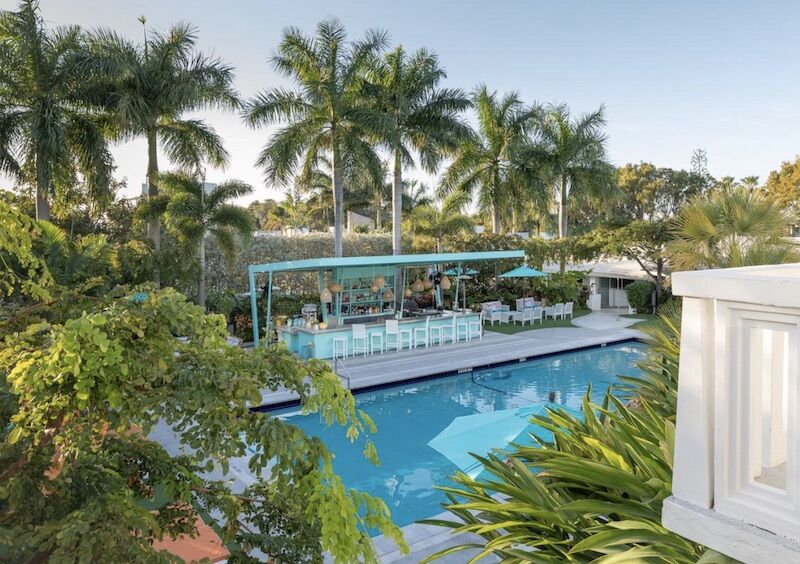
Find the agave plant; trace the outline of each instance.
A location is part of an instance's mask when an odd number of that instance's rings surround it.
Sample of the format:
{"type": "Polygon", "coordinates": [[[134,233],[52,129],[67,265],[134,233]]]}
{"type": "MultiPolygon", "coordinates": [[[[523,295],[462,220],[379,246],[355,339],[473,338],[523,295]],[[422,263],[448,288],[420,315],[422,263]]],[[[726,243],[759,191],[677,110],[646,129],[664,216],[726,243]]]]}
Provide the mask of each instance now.
{"type": "Polygon", "coordinates": [[[682,310],[680,301],[676,299],[666,302],[660,307],[656,318],[638,327],[645,335],[644,340],[648,346],[646,358],[637,364],[642,373],[636,377],[620,376],[623,383],[620,391],[630,399],[641,398],[647,400],[648,404],[663,416],[674,421],[677,407],[677,390],[680,349],[681,314],[682,310]]]}

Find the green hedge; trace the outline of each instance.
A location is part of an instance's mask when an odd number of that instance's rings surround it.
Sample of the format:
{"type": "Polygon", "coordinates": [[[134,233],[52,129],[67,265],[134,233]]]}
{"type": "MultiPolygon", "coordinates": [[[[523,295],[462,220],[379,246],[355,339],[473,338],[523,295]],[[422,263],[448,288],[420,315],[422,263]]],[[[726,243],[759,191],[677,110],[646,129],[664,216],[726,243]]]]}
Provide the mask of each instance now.
{"type": "MultiPolygon", "coordinates": [[[[208,291],[243,293],[248,291],[247,265],[333,256],[334,245],[332,233],[311,233],[297,236],[269,235],[256,236],[233,260],[230,267],[228,257],[223,257],[210,238],[208,242],[207,259],[207,285],[208,291]]],[[[392,253],[391,234],[354,234],[345,235],[343,242],[343,251],[345,256],[387,255],[392,253]]],[[[273,281],[275,294],[280,296],[315,295],[319,292],[316,274],[306,273],[291,274],[287,273],[276,276],[273,281]]]]}
{"type": "Polygon", "coordinates": [[[627,298],[630,307],[636,309],[637,313],[652,313],[652,294],[655,288],[651,282],[640,280],[632,283],[626,287],[627,298]]]}

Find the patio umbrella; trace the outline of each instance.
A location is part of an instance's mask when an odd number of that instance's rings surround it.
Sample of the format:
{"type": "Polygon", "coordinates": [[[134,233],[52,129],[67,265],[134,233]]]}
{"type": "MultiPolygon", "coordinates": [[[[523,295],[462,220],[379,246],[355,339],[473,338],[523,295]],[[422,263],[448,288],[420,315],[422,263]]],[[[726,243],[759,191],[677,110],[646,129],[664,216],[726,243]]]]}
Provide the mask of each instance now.
{"type": "Polygon", "coordinates": [[[547,415],[547,408],[564,410],[576,416],[582,415],[578,412],[554,403],[545,402],[520,408],[492,411],[454,418],[452,422],[427,444],[442,454],[473,479],[482,472],[482,466],[470,453],[485,455],[495,449],[502,449],[513,443],[529,445],[533,443],[527,434],[534,433],[546,440],[552,440],[551,433],[540,426],[529,422],[529,418],[534,415],[547,415]]]}
{"type": "Polygon", "coordinates": [[[479,273],[474,269],[464,269],[450,268],[443,273],[449,276],[457,276],[466,275],[473,276],[479,273]]]}
{"type": "Polygon", "coordinates": [[[548,274],[527,265],[523,265],[510,271],[503,273],[498,277],[507,278],[523,278],[544,277],[548,274]]]}

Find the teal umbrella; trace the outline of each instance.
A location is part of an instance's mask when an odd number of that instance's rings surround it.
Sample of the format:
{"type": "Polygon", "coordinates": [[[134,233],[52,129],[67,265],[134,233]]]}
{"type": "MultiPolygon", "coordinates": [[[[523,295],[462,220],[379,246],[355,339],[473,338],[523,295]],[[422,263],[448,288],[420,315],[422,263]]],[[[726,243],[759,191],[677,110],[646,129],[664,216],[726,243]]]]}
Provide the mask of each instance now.
{"type": "Polygon", "coordinates": [[[502,449],[513,443],[525,445],[533,444],[528,434],[533,433],[547,441],[552,440],[552,434],[544,428],[529,421],[530,417],[537,415],[546,416],[548,407],[553,410],[561,409],[577,417],[583,417],[580,412],[566,408],[556,403],[545,402],[520,408],[501,410],[457,417],[443,430],[427,444],[445,456],[461,470],[474,479],[482,472],[482,466],[470,453],[485,455],[496,449],[502,449]]]}
{"type": "Polygon", "coordinates": [[[534,268],[527,265],[523,265],[510,271],[504,273],[499,276],[505,278],[520,278],[543,277],[547,276],[547,274],[534,268]]]}
{"type": "Polygon", "coordinates": [[[466,275],[473,276],[479,273],[474,269],[460,269],[452,268],[445,271],[444,274],[448,276],[455,276],[466,275]]]}

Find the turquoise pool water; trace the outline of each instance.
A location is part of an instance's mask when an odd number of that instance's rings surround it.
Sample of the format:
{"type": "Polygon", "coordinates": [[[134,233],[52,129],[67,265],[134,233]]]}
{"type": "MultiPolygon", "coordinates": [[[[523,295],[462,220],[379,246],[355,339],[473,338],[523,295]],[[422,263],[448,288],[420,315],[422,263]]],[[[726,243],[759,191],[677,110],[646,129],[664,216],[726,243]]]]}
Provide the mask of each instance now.
{"type": "Polygon", "coordinates": [[[559,403],[571,408],[580,408],[582,398],[591,382],[593,399],[598,402],[619,374],[635,375],[638,371],[634,364],[644,355],[644,347],[640,343],[629,342],[546,357],[525,362],[356,394],[358,406],[371,416],[379,429],[373,437],[382,463],[377,468],[362,457],[360,445],[348,442],[341,428],[326,428],[317,415],[304,416],[295,408],[286,408],[275,412],[312,435],[321,438],[336,456],[334,466],[346,485],[383,498],[392,511],[393,520],[401,526],[441,513],[445,496],[432,487],[449,483],[448,477],[455,472],[456,466],[427,444],[456,417],[489,411],[514,408],[546,401],[550,391],[557,391],[559,403]]]}

